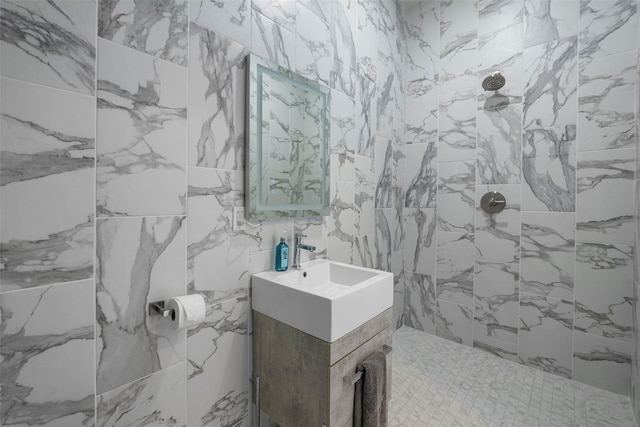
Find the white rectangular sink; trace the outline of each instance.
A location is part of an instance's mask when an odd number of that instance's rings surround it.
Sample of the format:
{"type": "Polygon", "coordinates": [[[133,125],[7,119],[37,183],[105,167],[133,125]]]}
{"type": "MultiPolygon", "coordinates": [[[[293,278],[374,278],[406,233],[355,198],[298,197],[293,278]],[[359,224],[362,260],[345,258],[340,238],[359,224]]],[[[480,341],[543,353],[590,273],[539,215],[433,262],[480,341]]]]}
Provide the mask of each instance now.
{"type": "Polygon", "coordinates": [[[327,342],[333,342],[391,307],[393,300],[393,274],[386,272],[321,259],[305,262],[300,270],[291,270],[284,272],[269,271],[252,275],[252,309],[327,342]]]}

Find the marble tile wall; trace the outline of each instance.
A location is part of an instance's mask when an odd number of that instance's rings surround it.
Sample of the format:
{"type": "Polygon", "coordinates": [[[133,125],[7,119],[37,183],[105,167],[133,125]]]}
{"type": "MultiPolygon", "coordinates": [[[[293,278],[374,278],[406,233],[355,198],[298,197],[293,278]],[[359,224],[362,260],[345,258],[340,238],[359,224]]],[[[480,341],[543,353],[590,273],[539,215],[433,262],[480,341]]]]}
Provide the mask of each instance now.
{"type": "MultiPolygon", "coordinates": [[[[635,146],[636,161],[635,166],[634,217],[634,240],[633,275],[632,312],[632,342],[633,344],[631,370],[631,401],[636,422],[640,424],[640,308],[638,302],[640,295],[640,251],[637,250],[640,246],[640,184],[639,180],[640,176],[640,141],[635,146]]],[[[640,26],[636,30],[635,38],[638,43],[636,53],[637,60],[635,73],[637,78],[640,82],[640,26]]],[[[636,84],[636,94],[635,92],[636,111],[640,111],[640,84],[636,84]]],[[[635,119],[635,124],[634,131],[636,135],[640,134],[640,121],[635,119]]],[[[631,33],[630,37],[635,36],[631,33]]]]}
{"type": "MultiPolygon", "coordinates": [[[[406,160],[404,138],[406,125],[405,30],[397,1],[341,0],[314,1],[308,0],[167,0],[159,3],[124,0],[54,0],[50,2],[6,0],[0,1],[1,49],[0,250],[0,341],[0,425],[129,425],[250,426],[250,274],[272,268],[274,247],[282,232],[302,231],[317,250],[302,257],[324,257],[395,272],[395,324],[402,325],[405,299],[413,294],[404,291],[405,167],[423,169],[422,181],[434,178],[435,138],[417,160],[406,160]],[[331,215],[324,218],[271,221],[238,231],[232,229],[233,207],[244,205],[245,57],[251,52],[288,67],[330,88],[331,215]],[[146,315],[146,303],[189,293],[200,293],[207,300],[207,317],[201,326],[181,333],[146,315]]],[[[417,227],[435,230],[436,182],[410,196],[417,227]]],[[[416,275],[416,283],[428,283],[435,274],[435,264],[416,275]]]]}
{"type": "Polygon", "coordinates": [[[403,4],[407,39],[404,225],[405,324],[531,366],[625,395],[629,394],[633,346],[634,307],[633,264],[637,256],[633,240],[636,143],[636,97],[638,74],[638,5],[636,0],[612,2],[586,0],[412,1],[403,4]],[[492,216],[480,209],[480,198],[488,191],[499,191],[507,197],[506,209],[492,216]],[[497,92],[483,92],[481,80],[498,69],[506,78],[506,86],[497,92]]]}

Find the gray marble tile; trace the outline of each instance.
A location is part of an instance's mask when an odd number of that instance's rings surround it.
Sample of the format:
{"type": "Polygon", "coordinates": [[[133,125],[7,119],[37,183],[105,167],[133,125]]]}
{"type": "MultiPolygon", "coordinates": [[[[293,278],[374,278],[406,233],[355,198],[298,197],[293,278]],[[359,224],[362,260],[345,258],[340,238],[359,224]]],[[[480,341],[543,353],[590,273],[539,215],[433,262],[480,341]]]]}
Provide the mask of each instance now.
{"type": "Polygon", "coordinates": [[[355,182],[355,170],[354,159],[356,147],[355,110],[355,101],[347,96],[336,90],[331,90],[330,111],[331,120],[330,127],[330,157],[331,179],[351,182],[355,182]]]}
{"type": "Polygon", "coordinates": [[[190,27],[189,49],[190,53],[189,82],[189,118],[188,165],[229,169],[241,169],[244,162],[245,115],[242,109],[245,104],[246,65],[245,59],[249,51],[241,45],[193,23],[190,27]]]}
{"type": "Polygon", "coordinates": [[[101,427],[106,426],[125,426],[138,425],[173,426],[186,425],[186,401],[185,396],[187,392],[185,372],[185,364],[181,363],[156,373],[99,396],[97,400],[97,425],[101,427]]]}
{"type": "Polygon", "coordinates": [[[473,303],[474,259],[474,234],[446,232],[437,231],[437,274],[436,293],[438,300],[444,300],[471,307],[473,303]]]}
{"type": "Polygon", "coordinates": [[[436,240],[436,229],[437,221],[435,209],[428,209],[404,208],[405,228],[405,238],[403,248],[404,252],[405,268],[406,271],[415,272],[428,275],[435,276],[436,270],[437,251],[436,240]]]}
{"type": "Polygon", "coordinates": [[[519,286],[519,262],[506,263],[481,260],[475,260],[474,306],[474,339],[483,336],[516,344],[518,340],[519,286]]]}
{"type": "Polygon", "coordinates": [[[578,1],[527,0],[524,1],[525,11],[525,31],[524,46],[529,47],[577,35],[578,33],[578,20],[579,16],[578,7],[578,1]]]}
{"type": "Polygon", "coordinates": [[[375,193],[375,204],[376,208],[389,208],[393,207],[394,198],[393,198],[394,154],[393,142],[379,135],[376,137],[376,144],[374,157],[375,159],[375,170],[377,178],[377,183],[375,193]]]}
{"type": "Polygon", "coordinates": [[[357,30],[355,34],[357,59],[357,72],[359,76],[364,76],[373,82],[377,82],[378,32],[379,18],[378,1],[362,0],[355,0],[357,3],[357,30]]]}
{"type": "Polygon", "coordinates": [[[556,374],[571,379],[572,369],[572,350],[573,304],[558,299],[521,293],[520,298],[520,320],[518,356],[520,363],[548,372],[556,374]]]}
{"type": "Polygon", "coordinates": [[[374,234],[368,235],[359,235],[354,238],[354,244],[353,261],[354,265],[371,268],[375,268],[375,251],[374,234]]]}
{"type": "Polygon", "coordinates": [[[478,32],[480,35],[494,32],[518,24],[522,24],[524,17],[524,0],[478,0],[478,32]]]}
{"type": "Polygon", "coordinates": [[[355,220],[356,216],[355,205],[355,186],[354,182],[333,181],[330,182],[330,196],[331,200],[327,234],[328,238],[328,258],[332,260],[347,263],[351,263],[353,259],[353,242],[355,235],[355,220]]]}
{"type": "Polygon", "coordinates": [[[397,63],[402,63],[400,48],[401,44],[400,25],[396,11],[397,3],[380,1],[378,5],[379,15],[378,48],[376,81],[377,91],[377,134],[389,138],[393,137],[393,130],[394,110],[400,106],[399,99],[403,85],[399,81],[404,71],[402,66],[398,67],[397,63]]]}
{"type": "MultiPolygon", "coordinates": [[[[523,27],[521,19],[510,26],[498,31],[481,35],[478,39],[478,88],[479,92],[478,101],[483,103],[485,109],[499,111],[503,104],[518,104],[522,103],[523,87],[523,27]],[[506,80],[505,86],[497,92],[489,91],[480,91],[482,79],[499,70],[506,80]]],[[[518,0],[513,4],[518,5],[518,0]]]]}
{"type": "MultiPolygon", "coordinates": [[[[262,57],[290,70],[294,68],[295,60],[295,33],[279,25],[254,9],[252,13],[252,30],[251,51],[262,57]]],[[[242,63],[237,63],[239,67],[244,68],[242,63]]]]}
{"type": "Polygon", "coordinates": [[[356,154],[372,158],[374,154],[376,135],[375,136],[377,117],[376,84],[365,77],[357,75],[356,100],[355,98],[356,105],[355,120],[356,126],[357,148],[356,154]]]}
{"type": "Polygon", "coordinates": [[[475,87],[450,93],[440,94],[439,109],[439,129],[438,162],[472,160],[476,158],[476,141],[477,137],[476,116],[476,91],[475,87]]]}
{"type": "Polygon", "coordinates": [[[574,328],[581,331],[614,339],[628,342],[632,342],[633,278],[633,248],[621,245],[579,243],[576,247],[576,256],[575,313],[574,328]]]}
{"type": "Polygon", "coordinates": [[[0,197],[4,208],[0,220],[0,249],[2,253],[2,268],[0,272],[0,290],[5,291],[92,278],[93,268],[95,122],[95,98],[2,78],[0,82],[0,135],[2,142],[0,153],[0,197]]]}
{"type": "Polygon", "coordinates": [[[110,42],[101,40],[99,44],[101,61],[98,68],[97,161],[97,213],[101,216],[177,215],[185,213],[186,154],[185,147],[187,124],[187,70],[183,67],[144,54],[110,42]]]}
{"type": "Polygon", "coordinates": [[[375,208],[375,238],[374,242],[375,250],[375,260],[374,264],[375,268],[384,271],[391,271],[391,258],[393,250],[393,234],[395,217],[393,215],[393,210],[390,208],[375,208]]]}
{"type": "Polygon", "coordinates": [[[333,49],[333,67],[331,79],[331,87],[353,99],[356,93],[356,75],[358,67],[357,62],[356,41],[355,37],[357,33],[357,2],[354,0],[331,0],[331,17],[330,25],[331,41],[333,49]]]}
{"type": "MultiPolygon", "coordinates": [[[[524,76],[523,123],[524,129],[543,128],[559,125],[576,123],[577,105],[576,99],[577,85],[577,38],[575,36],[524,49],[523,56],[524,76]]],[[[565,2],[557,2],[556,4],[565,4],[565,2]]]]}
{"type": "Polygon", "coordinates": [[[394,278],[393,299],[393,304],[392,308],[393,312],[393,326],[395,330],[403,326],[405,314],[405,281],[403,268],[404,266],[402,250],[392,253],[391,270],[394,278]]]}
{"type": "Polygon", "coordinates": [[[295,32],[296,14],[296,1],[267,0],[251,0],[251,7],[258,12],[276,23],[292,32],[295,32]]]}
{"type": "Polygon", "coordinates": [[[631,362],[632,344],[581,332],[575,332],[574,341],[573,368],[573,379],[599,388],[623,395],[628,397],[631,386],[631,362]]]}
{"type": "Polygon", "coordinates": [[[55,425],[94,426],[95,399],[94,354],[95,349],[94,332],[94,280],[85,280],[76,282],[0,294],[0,310],[2,314],[2,323],[0,327],[0,339],[2,343],[0,394],[2,405],[2,425],[55,425]]]}
{"type": "Polygon", "coordinates": [[[632,147],[636,142],[635,127],[635,105],[634,101],[637,57],[636,51],[616,55],[582,60],[579,66],[578,124],[581,135],[578,150],[583,151],[632,147]]]}
{"type": "Polygon", "coordinates": [[[330,86],[330,77],[333,66],[333,49],[330,36],[330,29],[329,24],[305,6],[299,1],[297,5],[296,28],[296,50],[295,57],[296,71],[302,75],[314,81],[320,82],[327,86],[330,86]]]}
{"type": "Polygon", "coordinates": [[[632,319],[633,325],[633,329],[632,333],[633,337],[633,348],[631,366],[631,390],[630,397],[636,419],[639,419],[638,415],[640,415],[640,392],[639,388],[640,384],[638,380],[640,373],[640,333],[639,329],[640,321],[640,305],[637,303],[640,296],[640,285],[636,282],[634,282],[633,289],[633,314],[632,319]]]}
{"type": "Polygon", "coordinates": [[[476,216],[475,221],[475,250],[476,258],[488,260],[507,262],[517,261],[520,256],[520,212],[521,208],[520,197],[520,185],[506,184],[504,185],[478,185],[475,197],[476,216]],[[489,191],[497,191],[503,194],[506,200],[506,206],[501,212],[493,214],[488,213],[481,209],[480,204],[481,197],[489,191]]]}
{"type": "Polygon", "coordinates": [[[411,144],[406,146],[405,179],[406,185],[404,206],[407,207],[435,208],[437,200],[437,150],[435,141],[427,144],[411,144]]]}
{"type": "Polygon", "coordinates": [[[438,166],[438,191],[437,196],[438,218],[438,230],[443,231],[462,232],[473,233],[475,229],[474,222],[475,224],[475,161],[468,161],[466,162],[460,162],[440,163],[438,166]]]}
{"type": "Polygon", "coordinates": [[[456,2],[452,1],[442,1],[440,8],[440,84],[441,92],[458,91],[472,87],[474,88],[477,81],[477,69],[476,64],[478,41],[477,37],[478,21],[478,11],[477,2],[473,1],[456,2]]]}
{"type": "Polygon", "coordinates": [[[248,296],[236,299],[214,302],[209,305],[204,323],[188,331],[187,347],[188,361],[186,372],[188,398],[186,403],[189,426],[231,425],[248,425],[249,409],[249,374],[247,368],[249,364],[249,351],[250,337],[248,333],[248,319],[250,307],[248,296]]]}
{"type": "MultiPolygon", "coordinates": [[[[250,46],[251,40],[251,18],[252,0],[238,0],[228,1],[206,0],[189,0],[189,15],[192,22],[216,32],[218,34],[232,39],[240,43],[244,46],[250,46]]],[[[264,4],[265,0],[258,2],[264,4]]]]}
{"type": "Polygon", "coordinates": [[[97,350],[97,392],[101,394],[185,360],[185,332],[175,330],[163,317],[148,317],[147,303],[186,294],[185,278],[186,262],[184,250],[186,243],[186,234],[183,225],[184,217],[140,217],[136,218],[110,218],[98,220],[96,249],[97,271],[96,286],[97,350]],[[121,357],[126,353],[126,361],[121,357]]]}
{"type": "Polygon", "coordinates": [[[98,17],[98,36],[114,42],[184,66],[187,66],[188,24],[188,0],[172,0],[160,2],[136,2],[132,0],[105,0],[99,2],[98,17]]]}
{"type": "Polygon", "coordinates": [[[469,346],[473,346],[473,311],[472,307],[448,302],[438,299],[437,303],[436,324],[436,335],[449,340],[455,342],[469,346]]]}
{"type": "Polygon", "coordinates": [[[406,271],[404,273],[405,284],[404,301],[404,325],[411,327],[415,329],[435,334],[436,330],[435,315],[436,311],[435,282],[433,276],[406,271]]]}
{"type": "Polygon", "coordinates": [[[636,47],[638,18],[637,13],[637,3],[631,0],[624,0],[615,2],[598,0],[580,0],[580,56],[592,58],[606,56],[635,49],[636,47]]]}
{"type": "Polygon", "coordinates": [[[374,234],[375,182],[375,165],[373,160],[367,157],[356,156],[355,161],[355,171],[356,175],[355,188],[355,204],[356,216],[355,229],[356,235],[374,234]]]}
{"type": "Polygon", "coordinates": [[[3,29],[0,41],[3,59],[0,69],[0,75],[44,85],[91,95],[95,93],[96,23],[96,1],[59,1],[55,2],[29,1],[12,1],[4,0],[0,6],[0,25],[3,29]]]}
{"type": "Polygon", "coordinates": [[[484,108],[478,109],[477,118],[477,179],[479,184],[516,184],[520,183],[521,168],[522,162],[521,156],[522,146],[518,143],[521,137],[521,105],[508,105],[503,108],[493,110],[484,108]]]}
{"type": "Polygon", "coordinates": [[[611,243],[633,245],[633,201],[629,194],[633,194],[634,176],[634,149],[621,149],[579,153],[578,157],[577,184],[577,204],[581,207],[577,214],[577,241],[593,243],[611,243]],[[607,201],[606,205],[601,202],[604,197],[607,201]]]}
{"type": "Polygon", "coordinates": [[[574,212],[576,204],[576,162],[575,145],[577,129],[575,125],[558,126],[558,127],[531,130],[525,130],[523,137],[523,149],[522,170],[523,174],[522,191],[523,197],[522,202],[523,210],[536,211],[574,212]]]}
{"type": "Polygon", "coordinates": [[[490,336],[478,335],[474,332],[473,343],[474,348],[480,349],[499,357],[513,362],[517,362],[517,344],[512,342],[500,340],[490,336]]]}
{"type": "Polygon", "coordinates": [[[520,271],[521,275],[521,291],[538,295],[544,295],[567,300],[573,300],[574,292],[575,225],[575,213],[522,212],[522,255],[520,271]]]}

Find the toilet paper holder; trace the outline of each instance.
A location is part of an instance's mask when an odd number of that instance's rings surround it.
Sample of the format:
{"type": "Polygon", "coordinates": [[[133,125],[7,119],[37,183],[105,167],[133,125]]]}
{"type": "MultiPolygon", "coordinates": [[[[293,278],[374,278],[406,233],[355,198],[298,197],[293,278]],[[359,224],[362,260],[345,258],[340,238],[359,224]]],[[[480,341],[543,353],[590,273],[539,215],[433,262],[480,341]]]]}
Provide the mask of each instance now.
{"type": "Polygon", "coordinates": [[[171,315],[172,310],[168,309],[165,308],[165,301],[155,301],[157,302],[153,302],[149,303],[149,314],[150,316],[159,315],[163,317],[167,317],[171,315]]]}

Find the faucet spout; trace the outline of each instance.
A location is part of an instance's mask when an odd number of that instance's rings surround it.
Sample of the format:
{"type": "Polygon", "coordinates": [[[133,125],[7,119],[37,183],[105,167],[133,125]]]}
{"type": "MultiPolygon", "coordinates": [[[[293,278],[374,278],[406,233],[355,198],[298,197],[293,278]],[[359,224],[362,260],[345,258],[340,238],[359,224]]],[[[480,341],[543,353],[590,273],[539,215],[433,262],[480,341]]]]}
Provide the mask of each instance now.
{"type": "Polygon", "coordinates": [[[291,265],[292,269],[301,269],[300,262],[300,250],[306,250],[312,252],[316,250],[315,246],[302,243],[302,237],[308,237],[300,233],[296,233],[294,237],[293,252],[293,261],[291,265]]]}

